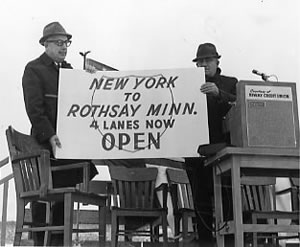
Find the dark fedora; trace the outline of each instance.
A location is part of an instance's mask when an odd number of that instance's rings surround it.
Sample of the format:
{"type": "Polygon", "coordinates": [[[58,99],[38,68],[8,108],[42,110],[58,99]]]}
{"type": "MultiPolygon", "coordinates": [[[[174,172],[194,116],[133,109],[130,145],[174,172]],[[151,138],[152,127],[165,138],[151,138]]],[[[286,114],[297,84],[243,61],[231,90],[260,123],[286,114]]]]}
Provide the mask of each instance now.
{"type": "Polygon", "coordinates": [[[221,57],[217,52],[215,45],[211,43],[203,43],[205,44],[200,44],[197,51],[196,58],[195,58],[191,61],[196,62],[200,59],[207,58],[213,58],[211,57],[219,58],[221,57]]]}
{"type": "Polygon", "coordinates": [[[43,30],[43,36],[39,41],[40,44],[43,45],[44,45],[44,43],[49,37],[57,35],[63,35],[70,39],[72,38],[72,35],[67,33],[63,27],[59,22],[52,22],[45,26],[43,30]]]}

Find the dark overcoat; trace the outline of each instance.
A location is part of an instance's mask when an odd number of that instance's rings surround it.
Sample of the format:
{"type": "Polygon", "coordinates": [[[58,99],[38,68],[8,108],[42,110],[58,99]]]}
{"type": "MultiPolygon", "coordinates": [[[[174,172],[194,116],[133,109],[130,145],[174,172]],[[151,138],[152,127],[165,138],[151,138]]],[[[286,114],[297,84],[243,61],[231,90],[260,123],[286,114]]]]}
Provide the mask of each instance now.
{"type": "Polygon", "coordinates": [[[229,136],[223,133],[223,119],[228,112],[231,107],[230,102],[234,102],[236,99],[236,85],[238,81],[236,78],[221,75],[221,69],[218,68],[215,76],[206,78],[206,81],[214,82],[219,89],[219,96],[207,96],[208,120],[209,132],[210,142],[211,144],[221,142],[226,142],[230,144],[229,136]]]}
{"type": "MultiPolygon", "coordinates": [[[[39,57],[26,65],[22,81],[25,105],[28,116],[32,126],[31,132],[34,137],[42,144],[48,141],[52,136],[56,134],[57,101],[58,89],[58,81],[59,71],[56,65],[50,57],[45,52],[39,57]]],[[[63,62],[61,67],[72,69],[71,65],[69,63],[63,62]]]]}
{"type": "MultiPolygon", "coordinates": [[[[58,83],[59,71],[58,67],[50,57],[45,52],[39,57],[26,65],[22,80],[23,91],[26,111],[32,126],[31,133],[43,147],[47,149],[52,153],[51,146],[49,142],[50,137],[56,134],[57,111],[58,89],[58,83]]],[[[72,175],[68,172],[60,172],[53,177],[55,185],[58,187],[75,183],[81,182],[81,172],[77,171],[72,175]]],[[[51,166],[62,165],[77,162],[73,160],[57,160],[52,157],[51,166]]],[[[72,69],[72,66],[68,63],[64,61],[61,65],[62,68],[72,69]]],[[[91,178],[97,173],[96,168],[93,164],[91,167],[91,178]]]]}

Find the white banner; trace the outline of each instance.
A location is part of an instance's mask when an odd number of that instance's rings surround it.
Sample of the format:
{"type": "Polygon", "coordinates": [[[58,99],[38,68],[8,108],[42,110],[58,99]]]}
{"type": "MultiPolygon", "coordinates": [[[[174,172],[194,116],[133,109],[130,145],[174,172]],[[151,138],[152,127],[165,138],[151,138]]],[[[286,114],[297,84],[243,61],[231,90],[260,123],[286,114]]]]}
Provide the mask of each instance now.
{"type": "Polygon", "coordinates": [[[56,150],[56,158],[89,159],[152,158],[185,157],[198,157],[197,149],[200,144],[205,144],[209,143],[208,130],[206,96],[200,92],[200,85],[205,82],[204,68],[194,68],[192,69],[154,70],[138,71],[113,71],[97,72],[93,74],[80,70],[74,70],[64,69],[60,70],[58,104],[57,134],[62,144],[62,148],[56,150]]]}

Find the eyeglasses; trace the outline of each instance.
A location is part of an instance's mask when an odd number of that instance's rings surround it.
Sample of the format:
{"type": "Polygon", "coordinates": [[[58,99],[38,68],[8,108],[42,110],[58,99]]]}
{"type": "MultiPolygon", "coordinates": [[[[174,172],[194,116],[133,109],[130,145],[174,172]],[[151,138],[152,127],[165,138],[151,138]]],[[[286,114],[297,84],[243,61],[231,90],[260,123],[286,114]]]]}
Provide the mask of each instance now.
{"type": "Polygon", "coordinates": [[[196,61],[196,66],[198,67],[202,67],[204,62],[205,63],[207,63],[205,64],[210,63],[214,61],[215,61],[216,58],[214,57],[208,57],[210,58],[206,58],[198,59],[197,63],[196,61]]]}
{"type": "Polygon", "coordinates": [[[72,41],[70,40],[64,40],[66,41],[60,40],[48,40],[45,42],[50,42],[56,44],[56,45],[61,47],[62,46],[65,44],[67,48],[68,47],[71,45],[72,41]]]}

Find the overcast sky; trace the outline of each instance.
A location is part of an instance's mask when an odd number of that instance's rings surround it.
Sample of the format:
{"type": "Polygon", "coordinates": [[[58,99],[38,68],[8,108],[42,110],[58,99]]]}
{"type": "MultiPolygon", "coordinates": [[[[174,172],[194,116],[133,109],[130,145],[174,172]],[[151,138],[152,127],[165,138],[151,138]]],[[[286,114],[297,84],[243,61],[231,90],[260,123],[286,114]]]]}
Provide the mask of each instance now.
{"type": "MultiPolygon", "coordinates": [[[[256,80],[261,79],[251,73],[253,68],[268,74],[276,74],[280,81],[291,82],[297,82],[299,91],[300,68],[299,43],[300,39],[299,10],[299,0],[229,0],[225,1],[209,0],[98,0],[53,0],[49,1],[33,0],[0,0],[0,29],[1,33],[0,44],[1,49],[0,86],[0,111],[1,115],[0,124],[0,160],[8,156],[5,133],[5,129],[10,125],[22,132],[29,133],[30,125],[24,107],[21,80],[26,63],[40,55],[44,50],[38,41],[42,35],[43,27],[50,22],[58,21],[65,27],[66,31],[73,35],[72,44],[69,48],[67,59],[74,67],[81,70],[83,61],[78,52],[90,50],[90,57],[107,64],[120,70],[135,70],[194,67],[194,64],[190,61],[194,58],[198,43],[211,42],[216,44],[218,51],[222,56],[220,66],[224,74],[234,76],[241,80],[256,80]]],[[[0,179],[11,171],[1,171],[0,179]]],[[[0,197],[3,192],[0,187],[0,197]]]]}

